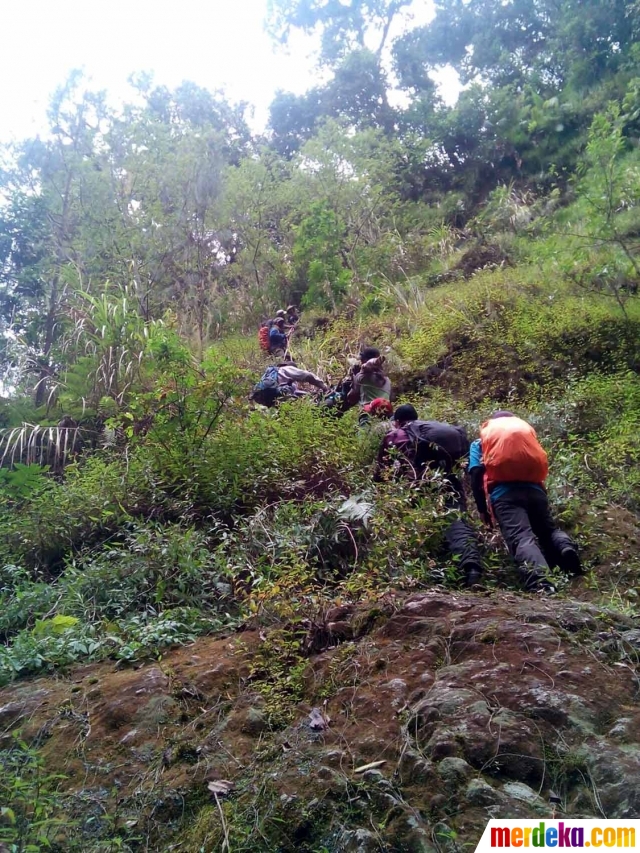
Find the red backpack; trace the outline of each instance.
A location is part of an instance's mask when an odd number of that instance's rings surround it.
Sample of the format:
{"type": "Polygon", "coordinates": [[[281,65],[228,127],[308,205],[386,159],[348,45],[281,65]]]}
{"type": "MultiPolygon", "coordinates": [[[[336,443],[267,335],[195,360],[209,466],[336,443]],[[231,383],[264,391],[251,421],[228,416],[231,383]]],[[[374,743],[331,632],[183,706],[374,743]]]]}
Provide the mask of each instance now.
{"type": "Polygon", "coordinates": [[[269,325],[263,325],[259,330],[258,337],[259,345],[262,350],[269,353],[270,348],[269,341],[269,337],[270,329],[269,325]]]}
{"type": "Polygon", "coordinates": [[[499,482],[520,482],[542,484],[548,475],[548,464],[547,455],[539,443],[534,429],[522,419],[513,416],[491,419],[483,424],[480,431],[483,463],[485,467],[485,479],[487,487],[499,482]]]}

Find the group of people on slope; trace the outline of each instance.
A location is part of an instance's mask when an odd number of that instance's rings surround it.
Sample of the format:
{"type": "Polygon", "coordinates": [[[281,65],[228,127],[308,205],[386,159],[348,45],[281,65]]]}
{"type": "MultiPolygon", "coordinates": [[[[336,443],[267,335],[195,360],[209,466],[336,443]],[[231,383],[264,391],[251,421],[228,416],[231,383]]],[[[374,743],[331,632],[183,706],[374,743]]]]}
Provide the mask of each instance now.
{"type": "MultiPolygon", "coordinates": [[[[361,423],[368,419],[371,406],[377,399],[376,407],[385,402],[384,415],[389,417],[393,410],[390,402],[391,384],[384,371],[384,358],[375,347],[364,347],[359,358],[351,367],[347,375],[330,394],[342,412],[357,405],[361,407],[361,423]]],[[[331,389],[320,377],[311,372],[298,367],[292,359],[278,359],[277,363],[267,368],[253,390],[251,396],[253,401],[270,408],[276,405],[279,401],[307,395],[301,385],[309,385],[328,395],[331,389]]]]}
{"type": "Polygon", "coordinates": [[[445,531],[445,540],[449,551],[459,563],[466,585],[472,587],[480,582],[483,572],[479,538],[467,519],[467,505],[462,476],[466,466],[477,508],[483,522],[490,527],[498,525],[526,590],[551,594],[556,591],[548,576],[549,567],[557,566],[571,575],[581,575],[582,568],[576,545],[566,533],[558,529],[551,515],[544,485],[548,472],[547,456],[538,441],[533,427],[509,411],[497,411],[480,427],[480,437],[470,444],[464,428],[443,422],[419,420],[415,408],[408,403],[397,408],[393,415],[393,426],[381,442],[373,478],[380,482],[386,469],[393,468],[395,476],[405,478],[417,484],[429,483],[429,473],[440,472],[446,488],[445,506],[451,513],[452,520],[445,531]]]}
{"type": "MultiPolygon", "coordinates": [[[[428,488],[435,472],[439,473],[446,487],[445,506],[451,520],[445,532],[446,545],[462,571],[466,585],[471,587],[480,583],[484,571],[479,537],[468,521],[464,477],[466,471],[480,517],[488,527],[497,525],[517,566],[525,590],[546,593],[556,592],[548,576],[549,567],[557,566],[571,575],[582,574],[582,568],[576,545],[566,533],[558,529],[551,515],[544,485],[548,472],[548,460],[532,426],[509,411],[497,411],[481,426],[479,438],[470,443],[464,428],[443,422],[420,420],[412,404],[401,405],[394,412],[391,403],[391,382],[384,369],[384,358],[375,347],[363,347],[360,355],[338,387],[344,411],[357,405],[360,409],[359,426],[381,425],[385,433],[378,452],[373,478],[378,483],[388,475],[410,481],[416,489],[428,488]]],[[[273,406],[277,400],[302,394],[299,385],[307,383],[325,393],[330,390],[321,378],[286,361],[268,368],[261,381],[269,401],[263,402],[254,388],[253,400],[273,406]]]]}

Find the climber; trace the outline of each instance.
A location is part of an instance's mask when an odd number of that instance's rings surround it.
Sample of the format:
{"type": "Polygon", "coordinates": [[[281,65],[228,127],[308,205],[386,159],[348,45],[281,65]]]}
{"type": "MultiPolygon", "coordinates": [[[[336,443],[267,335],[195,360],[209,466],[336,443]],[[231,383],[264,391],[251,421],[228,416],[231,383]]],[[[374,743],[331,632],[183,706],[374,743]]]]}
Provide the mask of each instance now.
{"type": "Polygon", "coordinates": [[[287,324],[293,327],[299,322],[300,317],[299,312],[295,305],[289,305],[286,310],[286,320],[287,324]]]}
{"type": "Polygon", "coordinates": [[[284,359],[287,351],[289,342],[288,337],[285,331],[285,322],[284,318],[277,315],[269,332],[269,353],[277,359],[284,359]]]}
{"type": "Polygon", "coordinates": [[[393,407],[389,400],[379,397],[363,406],[359,418],[359,426],[368,427],[376,432],[381,433],[387,432],[391,427],[390,419],[393,413],[393,407]]]}
{"type": "Polygon", "coordinates": [[[380,447],[374,473],[374,482],[382,480],[382,471],[391,464],[395,465],[397,475],[413,482],[425,481],[426,471],[440,471],[448,488],[445,503],[446,509],[457,515],[445,531],[445,541],[449,551],[459,562],[467,586],[472,587],[480,582],[483,569],[479,548],[478,537],[464,517],[467,507],[464,489],[457,470],[469,454],[469,442],[464,428],[442,422],[419,420],[414,405],[406,404],[398,407],[393,415],[394,429],[385,436],[380,447]]]}
{"type": "Polygon", "coordinates": [[[351,387],[346,397],[345,409],[348,409],[359,404],[361,408],[376,399],[390,400],[391,392],[391,384],[383,369],[384,358],[375,347],[364,347],[360,353],[359,362],[352,366],[349,377],[352,381],[351,387]]]}
{"type": "Polygon", "coordinates": [[[547,455],[539,443],[534,428],[508,411],[497,411],[481,426],[479,439],[471,443],[469,469],[473,494],[481,518],[489,527],[495,518],[510,552],[518,567],[525,589],[553,594],[556,590],[545,574],[551,565],[555,565],[572,575],[582,574],[582,568],[576,545],[566,533],[558,529],[550,513],[547,495],[543,485],[548,473],[547,455]]]}
{"type": "Polygon", "coordinates": [[[299,389],[298,384],[309,384],[324,392],[329,390],[327,385],[315,374],[299,368],[291,360],[267,368],[258,382],[254,387],[250,397],[252,401],[271,409],[279,399],[292,399],[306,396],[306,392],[299,389]]]}
{"type": "Polygon", "coordinates": [[[280,309],[276,312],[273,323],[274,322],[281,318],[285,321],[285,329],[289,331],[293,329],[298,321],[299,317],[294,306],[288,306],[288,309],[280,309]]]}
{"type": "Polygon", "coordinates": [[[288,361],[278,365],[278,380],[280,385],[295,385],[297,391],[297,383],[309,384],[319,389],[325,393],[329,391],[329,386],[319,377],[313,373],[297,367],[293,361],[288,361]]]}

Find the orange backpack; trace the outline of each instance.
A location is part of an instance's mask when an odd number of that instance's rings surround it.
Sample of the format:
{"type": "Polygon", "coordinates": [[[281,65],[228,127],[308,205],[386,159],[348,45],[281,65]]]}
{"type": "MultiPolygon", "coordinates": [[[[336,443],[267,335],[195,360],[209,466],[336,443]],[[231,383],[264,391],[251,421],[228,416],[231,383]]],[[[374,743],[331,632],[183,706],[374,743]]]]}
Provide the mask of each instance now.
{"type": "Polygon", "coordinates": [[[484,423],[480,430],[483,463],[485,467],[485,479],[487,487],[499,482],[522,482],[542,484],[548,475],[548,464],[547,455],[539,443],[534,429],[525,421],[515,416],[492,419],[484,423]]]}
{"type": "Polygon", "coordinates": [[[270,329],[268,325],[263,325],[259,330],[258,337],[260,348],[268,353],[270,349],[269,341],[269,337],[270,329]]]}

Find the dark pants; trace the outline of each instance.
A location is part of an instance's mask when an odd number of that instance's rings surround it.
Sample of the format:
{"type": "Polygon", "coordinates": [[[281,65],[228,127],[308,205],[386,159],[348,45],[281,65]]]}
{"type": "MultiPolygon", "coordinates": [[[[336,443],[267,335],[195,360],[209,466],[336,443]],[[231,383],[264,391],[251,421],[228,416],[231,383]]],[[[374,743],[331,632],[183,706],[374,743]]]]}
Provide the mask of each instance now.
{"type": "Polygon", "coordinates": [[[550,513],[547,495],[542,490],[528,487],[514,487],[492,504],[493,511],[510,553],[516,562],[524,584],[530,584],[543,576],[550,565],[558,565],[562,568],[561,552],[568,548],[575,551],[576,547],[569,535],[557,528],[550,513]]]}
{"type": "Polygon", "coordinates": [[[448,479],[452,489],[451,496],[447,498],[445,503],[448,509],[456,510],[462,514],[449,525],[445,532],[445,541],[448,549],[452,556],[458,558],[458,563],[463,570],[470,565],[476,566],[478,570],[482,570],[482,564],[478,536],[462,515],[466,510],[466,500],[461,485],[456,477],[450,475],[448,479]]]}
{"type": "Polygon", "coordinates": [[[445,532],[445,539],[447,547],[452,556],[457,557],[460,566],[463,570],[472,564],[481,570],[482,566],[478,540],[475,533],[465,519],[459,517],[451,523],[445,532]]]}

